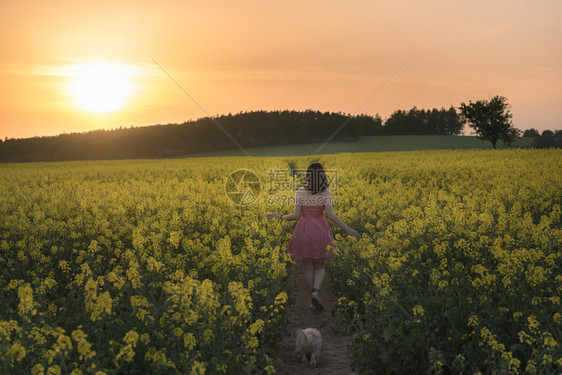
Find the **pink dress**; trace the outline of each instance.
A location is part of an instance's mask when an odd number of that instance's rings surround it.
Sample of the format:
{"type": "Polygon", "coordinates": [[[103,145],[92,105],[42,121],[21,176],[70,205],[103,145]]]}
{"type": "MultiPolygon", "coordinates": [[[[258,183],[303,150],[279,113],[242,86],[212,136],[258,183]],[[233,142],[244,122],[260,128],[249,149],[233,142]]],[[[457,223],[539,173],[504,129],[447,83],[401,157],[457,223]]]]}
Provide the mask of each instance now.
{"type": "Polygon", "coordinates": [[[335,254],[328,246],[336,247],[331,229],[327,220],[324,216],[324,205],[302,205],[301,215],[295,227],[294,232],[290,240],[286,251],[294,258],[317,259],[325,259],[329,256],[334,259],[335,254]]]}

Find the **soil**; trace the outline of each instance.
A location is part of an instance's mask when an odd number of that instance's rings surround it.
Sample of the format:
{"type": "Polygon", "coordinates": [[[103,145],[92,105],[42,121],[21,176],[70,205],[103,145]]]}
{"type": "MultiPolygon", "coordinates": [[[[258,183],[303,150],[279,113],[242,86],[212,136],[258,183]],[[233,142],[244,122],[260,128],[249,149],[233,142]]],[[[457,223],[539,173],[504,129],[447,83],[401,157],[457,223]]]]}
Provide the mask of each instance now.
{"type": "Polygon", "coordinates": [[[333,315],[337,304],[337,298],[331,286],[330,279],[327,272],[320,293],[320,300],[324,308],[321,312],[311,310],[310,292],[305,287],[302,262],[298,261],[294,270],[292,293],[289,297],[293,299],[293,303],[287,305],[286,316],[288,320],[288,334],[283,336],[279,344],[278,353],[275,366],[277,374],[289,374],[293,375],[304,374],[336,374],[340,375],[355,374],[351,369],[351,361],[347,351],[347,346],[351,341],[351,336],[346,333],[346,326],[333,315]],[[306,328],[315,328],[319,330],[323,339],[323,343],[317,366],[313,369],[302,364],[295,350],[295,330],[306,328]]]}

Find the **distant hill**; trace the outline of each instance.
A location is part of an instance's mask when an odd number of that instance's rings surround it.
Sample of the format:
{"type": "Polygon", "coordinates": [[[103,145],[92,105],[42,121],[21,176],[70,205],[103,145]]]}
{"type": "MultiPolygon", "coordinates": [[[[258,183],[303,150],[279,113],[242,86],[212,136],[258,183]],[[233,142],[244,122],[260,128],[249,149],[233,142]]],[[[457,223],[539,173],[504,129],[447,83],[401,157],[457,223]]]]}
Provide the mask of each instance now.
{"type": "Polygon", "coordinates": [[[83,133],[63,134],[57,136],[20,139],[8,139],[0,142],[0,162],[56,161],[143,158],[168,158],[234,149],[239,150],[238,144],[245,149],[274,146],[307,144],[324,142],[328,139],[335,142],[358,142],[362,136],[415,134],[420,135],[451,135],[460,134],[462,125],[454,108],[445,109],[419,110],[414,107],[408,111],[397,111],[383,124],[380,116],[357,115],[352,116],[341,113],[311,111],[256,111],[225,115],[212,118],[208,117],[180,124],[157,125],[142,127],[121,128],[113,130],[100,130],[83,133]]]}

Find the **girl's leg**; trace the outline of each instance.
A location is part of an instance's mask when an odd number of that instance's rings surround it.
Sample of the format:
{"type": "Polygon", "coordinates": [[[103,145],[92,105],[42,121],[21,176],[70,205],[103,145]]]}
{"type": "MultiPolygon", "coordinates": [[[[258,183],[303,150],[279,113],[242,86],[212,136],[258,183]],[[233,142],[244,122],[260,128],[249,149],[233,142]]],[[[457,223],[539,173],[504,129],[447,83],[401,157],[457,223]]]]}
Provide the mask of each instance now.
{"type": "Polygon", "coordinates": [[[314,264],[311,260],[307,260],[303,259],[304,277],[306,286],[308,290],[312,290],[314,285],[314,264]]]}
{"type": "Polygon", "coordinates": [[[312,283],[314,292],[315,291],[319,291],[322,285],[324,279],[325,273],[325,260],[321,260],[313,262],[313,283],[312,283]]]}
{"type": "Polygon", "coordinates": [[[324,278],[325,270],[325,260],[316,260],[312,262],[313,274],[313,281],[312,286],[311,301],[315,310],[320,311],[325,310],[321,303],[318,296],[324,278]]]}

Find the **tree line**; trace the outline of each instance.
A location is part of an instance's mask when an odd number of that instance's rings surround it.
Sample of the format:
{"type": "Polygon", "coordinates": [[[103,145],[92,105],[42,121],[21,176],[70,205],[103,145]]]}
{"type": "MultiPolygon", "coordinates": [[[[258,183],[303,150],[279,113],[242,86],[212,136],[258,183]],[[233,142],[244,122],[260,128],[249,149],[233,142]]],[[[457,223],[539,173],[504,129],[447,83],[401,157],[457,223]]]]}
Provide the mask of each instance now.
{"type": "Polygon", "coordinates": [[[384,123],[379,115],[371,116],[363,114],[353,116],[348,114],[307,110],[303,111],[255,111],[211,117],[206,117],[180,124],[172,124],[90,131],[91,132],[64,134],[55,136],[0,140],[0,162],[54,161],[140,158],[162,158],[229,149],[237,147],[228,134],[240,145],[245,148],[274,145],[313,143],[323,142],[335,133],[332,141],[357,141],[361,135],[461,135],[464,124],[453,106],[448,109],[442,108],[429,110],[413,108],[407,111],[401,110],[395,111],[384,123]]]}
{"type": "Polygon", "coordinates": [[[532,128],[527,130],[523,133],[523,137],[528,137],[533,138],[533,141],[531,147],[536,148],[562,148],[562,130],[554,130],[556,131],[548,130],[544,130],[541,135],[536,129],[532,128]]]}

